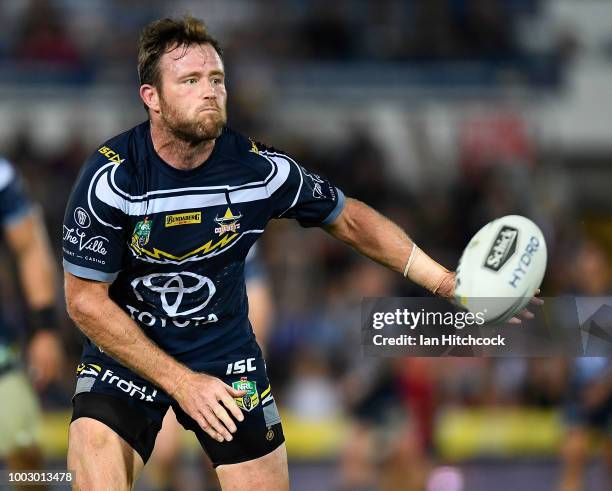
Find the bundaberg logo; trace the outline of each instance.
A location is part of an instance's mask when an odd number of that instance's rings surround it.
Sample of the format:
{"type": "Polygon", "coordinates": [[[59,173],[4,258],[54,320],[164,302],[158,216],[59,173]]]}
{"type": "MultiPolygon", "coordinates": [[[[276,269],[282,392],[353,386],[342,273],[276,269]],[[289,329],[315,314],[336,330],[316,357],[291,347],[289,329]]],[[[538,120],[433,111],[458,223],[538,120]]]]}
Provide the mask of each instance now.
{"type": "Polygon", "coordinates": [[[201,212],[200,211],[196,212],[182,213],[180,214],[166,215],[165,220],[165,228],[170,227],[184,225],[193,224],[197,224],[201,223],[201,212]]]}

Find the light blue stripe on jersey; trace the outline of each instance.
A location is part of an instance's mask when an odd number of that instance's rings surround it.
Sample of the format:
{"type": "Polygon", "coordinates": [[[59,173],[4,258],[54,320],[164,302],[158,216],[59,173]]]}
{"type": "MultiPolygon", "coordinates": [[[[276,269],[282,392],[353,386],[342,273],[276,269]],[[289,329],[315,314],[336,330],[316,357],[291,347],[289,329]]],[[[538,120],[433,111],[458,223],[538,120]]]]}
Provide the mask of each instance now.
{"type": "Polygon", "coordinates": [[[131,216],[136,216],[188,209],[202,208],[239,203],[247,203],[268,198],[284,184],[290,173],[290,163],[286,157],[274,154],[265,157],[272,167],[271,171],[264,181],[256,181],[235,186],[216,186],[185,188],[179,190],[184,192],[179,196],[170,195],[165,197],[164,194],[175,193],[178,189],[150,191],[144,195],[138,196],[132,196],[120,190],[115,181],[115,174],[118,166],[114,164],[107,164],[98,170],[91,182],[88,193],[88,200],[91,200],[92,190],[96,198],[110,206],[118,209],[131,216]],[[221,192],[202,194],[202,191],[216,190],[221,192]],[[145,195],[155,195],[159,197],[144,199],[145,195]]]}
{"type": "Polygon", "coordinates": [[[73,264],[64,259],[63,264],[64,270],[78,277],[92,280],[96,281],[107,282],[111,282],[115,280],[119,273],[119,272],[112,273],[108,273],[89,268],[84,267],[73,264]]]}
{"type": "Polygon", "coordinates": [[[343,193],[340,189],[336,188],[338,195],[338,201],[335,207],[327,217],[321,224],[328,225],[333,223],[342,211],[345,205],[345,197],[343,193]]]}

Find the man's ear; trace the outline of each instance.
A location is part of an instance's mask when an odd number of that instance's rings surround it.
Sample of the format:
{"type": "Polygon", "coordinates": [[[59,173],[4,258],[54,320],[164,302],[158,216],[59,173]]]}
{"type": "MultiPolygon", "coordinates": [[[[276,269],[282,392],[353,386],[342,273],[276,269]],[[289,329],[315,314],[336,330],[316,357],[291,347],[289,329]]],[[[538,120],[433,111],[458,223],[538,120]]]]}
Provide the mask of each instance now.
{"type": "Polygon", "coordinates": [[[141,98],[146,106],[151,110],[158,113],[160,112],[159,97],[157,88],[152,85],[148,84],[144,84],[140,86],[139,94],[141,98]]]}

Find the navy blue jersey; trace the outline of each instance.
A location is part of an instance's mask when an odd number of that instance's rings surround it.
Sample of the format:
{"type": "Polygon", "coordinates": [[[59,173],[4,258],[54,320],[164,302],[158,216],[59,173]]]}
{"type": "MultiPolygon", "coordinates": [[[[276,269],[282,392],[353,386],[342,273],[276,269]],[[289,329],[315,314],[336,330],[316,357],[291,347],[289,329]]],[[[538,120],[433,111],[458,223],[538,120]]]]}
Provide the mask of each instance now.
{"type": "MultiPolygon", "coordinates": [[[[246,255],[272,218],[295,218],[305,228],[330,223],[340,214],[344,204],[343,194],[326,180],[307,171],[288,156],[256,143],[228,128],[224,129],[207,161],[195,169],[184,171],[171,167],[158,156],[153,147],[149,124],[146,122],[106,142],[85,163],[73,188],[65,216],[63,230],[64,269],[70,273],[83,278],[113,283],[109,291],[112,299],[135,320],[161,348],[193,368],[199,363],[217,359],[254,339],[248,316],[244,268],[246,255]]],[[[85,350],[95,348],[90,341],[85,350]]]]}
{"type": "MultiPolygon", "coordinates": [[[[7,160],[0,158],[0,225],[4,231],[24,218],[30,213],[32,205],[24,190],[22,181],[12,165],[7,160]]],[[[4,321],[0,317],[0,368],[3,364],[4,360],[7,356],[5,351],[7,343],[14,341],[15,337],[10,331],[4,321]]]]}

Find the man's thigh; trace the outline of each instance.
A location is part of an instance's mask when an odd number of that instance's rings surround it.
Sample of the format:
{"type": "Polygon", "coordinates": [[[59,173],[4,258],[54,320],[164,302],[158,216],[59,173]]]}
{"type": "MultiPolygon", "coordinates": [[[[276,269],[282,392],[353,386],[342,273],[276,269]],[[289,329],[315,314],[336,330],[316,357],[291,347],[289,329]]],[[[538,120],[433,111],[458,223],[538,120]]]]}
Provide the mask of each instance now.
{"type": "Polygon", "coordinates": [[[251,460],[234,464],[218,465],[216,469],[223,491],[242,491],[246,489],[259,489],[269,491],[289,491],[289,485],[288,468],[286,448],[284,443],[265,456],[251,460]]]}
{"type": "Polygon", "coordinates": [[[68,469],[76,471],[76,488],[85,490],[130,489],[150,455],[170,400],[166,394],[160,393],[133,372],[100,354],[90,355],[84,357],[77,370],[77,380],[73,404],[73,412],[69,435],[68,469]]]}
{"type": "Polygon", "coordinates": [[[226,359],[210,363],[203,367],[201,371],[217,377],[236,390],[243,390],[247,393],[236,401],[244,416],[244,421],[235,421],[237,429],[231,441],[218,442],[203,431],[195,421],[190,417],[173,401],[172,405],[178,421],[185,428],[194,432],[202,447],[210,458],[214,467],[256,460],[273,452],[285,441],[280,417],[266,372],[263,358],[255,356],[251,357],[247,354],[236,353],[226,359]]]}
{"type": "Polygon", "coordinates": [[[102,422],[82,416],[71,423],[69,433],[68,457],[67,468],[75,473],[74,482],[74,489],[91,491],[102,490],[131,490],[144,465],[142,458],[126,441],[102,422]]]}

